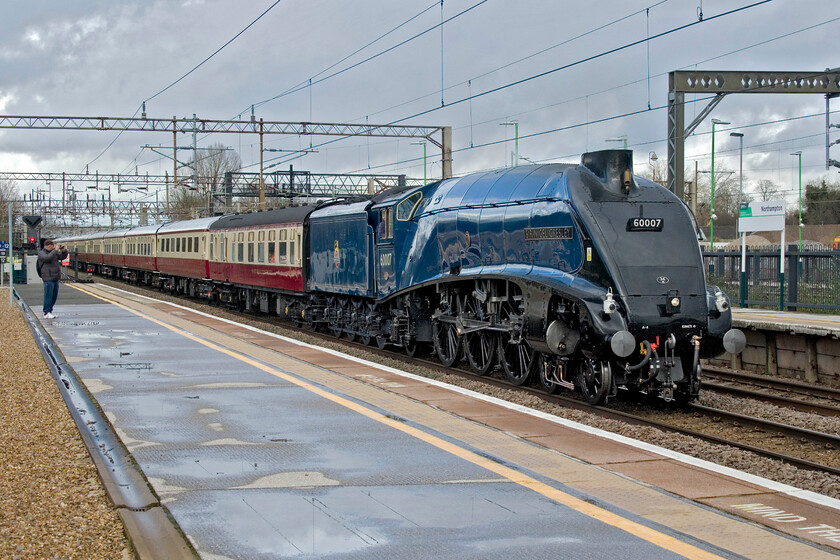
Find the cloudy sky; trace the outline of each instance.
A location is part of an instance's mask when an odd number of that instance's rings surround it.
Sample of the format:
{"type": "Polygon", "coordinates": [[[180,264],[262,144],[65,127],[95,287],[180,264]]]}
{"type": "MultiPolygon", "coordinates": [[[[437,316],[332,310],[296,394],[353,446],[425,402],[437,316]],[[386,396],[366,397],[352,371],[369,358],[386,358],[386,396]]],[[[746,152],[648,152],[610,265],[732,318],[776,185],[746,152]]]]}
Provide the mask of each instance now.
{"type": "MultiPolygon", "coordinates": [[[[592,3],[551,0],[445,0],[443,4],[429,0],[269,0],[49,1],[4,1],[0,7],[0,114],[128,117],[138,114],[144,100],[148,117],[250,118],[252,104],[256,117],[265,120],[439,125],[452,126],[455,175],[510,165],[515,128],[500,123],[518,121],[520,155],[527,161],[577,161],[584,151],[620,146],[605,139],[626,135],[639,172],[647,165],[651,151],[666,159],[668,72],[676,69],[817,71],[839,66],[840,2],[830,0],[601,0],[592,3]]],[[[770,179],[787,189],[796,181],[796,159],[788,154],[801,150],[804,179],[838,175],[825,170],[825,99],[819,95],[743,95],[728,95],[711,116],[734,124],[717,127],[716,161],[737,171],[738,144],[728,133],[743,131],[746,180],[770,179]]],[[[35,172],[132,172],[161,174],[171,169],[171,162],[143,145],[172,146],[170,134],[63,131],[1,130],[0,135],[0,171],[35,172]]],[[[265,147],[279,151],[314,147],[311,153],[266,152],[267,165],[324,173],[361,172],[423,174],[423,147],[409,140],[271,136],[265,147]]],[[[258,171],[259,139],[248,135],[199,136],[200,144],[224,143],[239,152],[246,171],[258,171]]],[[[711,124],[708,117],[686,144],[688,163],[710,168],[711,124]]],[[[689,95],[685,121],[689,123],[707,102],[689,95]]],[[[440,154],[429,145],[428,176],[440,176],[440,154]]],[[[19,184],[22,193],[44,185],[19,184]]],[[[840,160],[840,145],[831,156],[840,160]]],[[[831,108],[840,112],[840,98],[831,108]]]]}

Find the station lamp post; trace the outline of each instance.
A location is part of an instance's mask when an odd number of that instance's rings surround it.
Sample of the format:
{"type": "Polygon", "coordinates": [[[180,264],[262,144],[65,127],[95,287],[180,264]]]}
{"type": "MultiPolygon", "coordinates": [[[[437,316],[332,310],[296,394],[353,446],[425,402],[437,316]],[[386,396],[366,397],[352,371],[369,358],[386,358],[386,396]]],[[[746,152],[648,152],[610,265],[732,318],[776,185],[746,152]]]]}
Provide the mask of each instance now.
{"type": "Polygon", "coordinates": [[[652,178],[653,181],[656,182],[655,163],[658,159],[658,157],[656,153],[652,151],[650,152],[649,153],[649,165],[651,166],[652,178]]]}
{"type": "MultiPolygon", "coordinates": [[[[714,221],[716,220],[716,216],[714,210],[715,180],[714,155],[715,155],[714,143],[715,139],[715,125],[727,125],[732,123],[716,119],[712,119],[712,137],[711,160],[711,182],[710,205],[710,246],[712,251],[714,251],[714,221]]],[[[714,266],[713,263],[710,267],[710,272],[714,273],[714,266]]]]}
{"type": "Polygon", "coordinates": [[[628,148],[628,136],[626,135],[621,135],[621,136],[610,138],[605,139],[605,141],[610,142],[623,142],[623,149],[627,150],[628,148]]]}
{"type": "Polygon", "coordinates": [[[518,166],[519,159],[518,136],[518,126],[519,124],[517,120],[512,120],[514,121],[509,121],[500,123],[501,126],[514,126],[515,142],[515,148],[513,160],[513,167],[518,166]]]}
{"type": "MultiPolygon", "coordinates": [[[[738,219],[740,216],[740,208],[742,203],[743,191],[743,141],[744,133],[734,132],[729,134],[731,135],[729,136],[739,138],[740,142],[739,171],[739,196],[738,215],[738,219]]],[[[738,227],[738,222],[736,219],[736,232],[740,235],[740,230],[738,227]]]]}
{"type": "Polygon", "coordinates": [[[739,187],[739,196],[738,215],[736,219],[736,231],[742,238],[741,244],[742,248],[740,274],[740,305],[742,308],[746,307],[747,292],[746,277],[746,252],[745,233],[741,231],[739,223],[740,219],[740,210],[742,202],[743,190],[743,141],[744,133],[734,132],[729,136],[739,138],[740,142],[739,187]]]}
{"type": "Polygon", "coordinates": [[[424,154],[423,156],[424,166],[424,173],[423,180],[424,186],[427,181],[427,149],[426,142],[422,141],[417,142],[412,142],[411,145],[422,145],[424,154]]]}
{"type": "Polygon", "coordinates": [[[800,253],[799,262],[802,263],[802,258],[801,254],[802,250],[802,230],[803,226],[802,215],[802,185],[801,181],[802,175],[802,171],[801,158],[802,154],[801,150],[790,154],[790,155],[798,157],[799,184],[798,191],[798,219],[799,241],[799,251],[800,253]]]}

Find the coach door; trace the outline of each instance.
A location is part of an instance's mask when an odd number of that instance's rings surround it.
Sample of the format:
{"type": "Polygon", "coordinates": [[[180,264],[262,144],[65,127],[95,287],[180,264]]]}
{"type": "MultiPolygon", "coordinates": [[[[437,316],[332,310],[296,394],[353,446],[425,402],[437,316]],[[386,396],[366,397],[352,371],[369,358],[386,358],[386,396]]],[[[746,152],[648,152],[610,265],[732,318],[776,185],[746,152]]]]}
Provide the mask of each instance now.
{"type": "Polygon", "coordinates": [[[375,240],[375,269],[378,294],[383,296],[393,291],[396,286],[395,274],[394,235],[394,206],[379,209],[379,222],[376,229],[375,240]]]}

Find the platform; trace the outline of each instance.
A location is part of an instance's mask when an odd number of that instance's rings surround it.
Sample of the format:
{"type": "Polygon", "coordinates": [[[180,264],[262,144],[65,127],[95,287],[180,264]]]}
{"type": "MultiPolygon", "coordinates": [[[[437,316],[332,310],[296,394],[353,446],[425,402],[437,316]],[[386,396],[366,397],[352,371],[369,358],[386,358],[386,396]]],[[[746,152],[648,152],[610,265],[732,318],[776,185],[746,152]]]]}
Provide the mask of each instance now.
{"type": "MultiPolygon", "coordinates": [[[[839,502],[699,461],[475,394],[180,307],[98,285],[62,286],[54,320],[42,322],[92,393],[167,508],[203,558],[349,557],[382,558],[739,558],[830,558],[840,551],[839,502]]],[[[20,289],[37,314],[39,293],[20,289]]]]}
{"type": "Polygon", "coordinates": [[[772,330],[794,334],[811,335],[836,338],[840,337],[840,315],[818,314],[747,308],[732,308],[733,326],[744,329],[772,330]]]}
{"type": "Polygon", "coordinates": [[[797,313],[747,308],[733,308],[733,326],[744,331],[747,337],[747,347],[741,356],[728,356],[712,363],[763,373],[840,387],[840,316],[836,315],[797,313]]]}

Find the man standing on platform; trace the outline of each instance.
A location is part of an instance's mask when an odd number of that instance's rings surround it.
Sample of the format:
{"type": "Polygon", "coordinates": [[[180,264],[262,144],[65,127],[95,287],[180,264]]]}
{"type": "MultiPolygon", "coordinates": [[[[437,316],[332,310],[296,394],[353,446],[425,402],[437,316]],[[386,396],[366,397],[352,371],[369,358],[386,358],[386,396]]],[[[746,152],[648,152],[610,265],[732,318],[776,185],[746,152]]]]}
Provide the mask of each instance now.
{"type": "Polygon", "coordinates": [[[62,245],[56,249],[52,239],[45,240],[43,248],[39,252],[36,264],[36,271],[43,281],[44,289],[43,308],[44,318],[51,319],[55,317],[52,312],[57,299],[61,272],[61,262],[68,257],[68,253],[62,245]]]}

